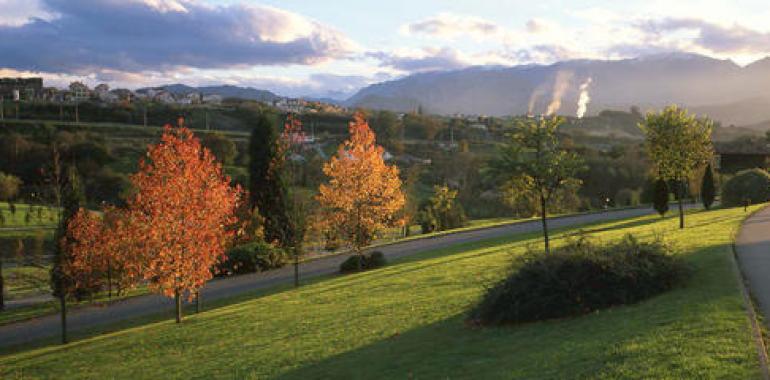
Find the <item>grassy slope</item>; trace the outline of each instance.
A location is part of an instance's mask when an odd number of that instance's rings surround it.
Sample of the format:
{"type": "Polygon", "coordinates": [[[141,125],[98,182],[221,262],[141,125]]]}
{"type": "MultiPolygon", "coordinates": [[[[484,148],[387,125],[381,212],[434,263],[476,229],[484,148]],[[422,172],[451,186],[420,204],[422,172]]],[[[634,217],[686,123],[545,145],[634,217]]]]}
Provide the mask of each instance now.
{"type": "Polygon", "coordinates": [[[467,309],[479,298],[485,283],[503,276],[511,256],[538,241],[535,235],[470,244],[429,252],[397,262],[381,270],[319,281],[305,287],[248,299],[189,317],[181,327],[169,322],[159,322],[82,340],[66,347],[54,346],[0,357],[0,377],[61,378],[160,378],[177,377],[266,378],[403,378],[411,374],[418,378],[551,378],[574,377],[603,378],[757,378],[758,365],[730,256],[731,233],[745,215],[740,208],[690,214],[687,231],[676,230],[676,220],[647,217],[594,226],[589,230],[601,239],[616,239],[629,232],[643,239],[664,231],[697,270],[689,285],[634,306],[621,307],[578,318],[493,329],[472,329],[462,323],[467,309]]]}

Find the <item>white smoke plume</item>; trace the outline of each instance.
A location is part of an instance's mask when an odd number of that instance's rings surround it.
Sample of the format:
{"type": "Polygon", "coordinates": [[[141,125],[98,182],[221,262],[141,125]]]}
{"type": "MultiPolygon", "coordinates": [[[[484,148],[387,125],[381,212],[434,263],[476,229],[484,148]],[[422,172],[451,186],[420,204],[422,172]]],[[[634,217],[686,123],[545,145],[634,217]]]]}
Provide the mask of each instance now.
{"type": "Polygon", "coordinates": [[[538,100],[545,92],[545,88],[542,84],[533,91],[529,99],[528,107],[528,111],[527,115],[529,116],[533,116],[534,109],[538,100]]]}
{"type": "Polygon", "coordinates": [[[558,111],[561,106],[561,100],[564,94],[568,88],[573,77],[574,73],[570,71],[558,71],[554,83],[552,100],[548,107],[546,111],[546,116],[550,116],[554,114],[558,111]]]}
{"type": "Polygon", "coordinates": [[[590,102],[590,98],[588,89],[593,79],[589,77],[580,85],[579,90],[580,91],[577,106],[577,112],[576,114],[577,118],[582,118],[587,110],[588,103],[590,102]]]}

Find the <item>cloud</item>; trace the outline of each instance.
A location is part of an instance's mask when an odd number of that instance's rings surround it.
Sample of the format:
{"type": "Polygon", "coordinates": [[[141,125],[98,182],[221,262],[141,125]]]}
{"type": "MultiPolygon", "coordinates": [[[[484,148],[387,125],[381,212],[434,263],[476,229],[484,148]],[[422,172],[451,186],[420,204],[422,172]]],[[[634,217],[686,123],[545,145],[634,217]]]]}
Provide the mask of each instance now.
{"type": "Polygon", "coordinates": [[[425,48],[418,52],[401,53],[383,52],[368,53],[368,56],[379,60],[382,66],[389,67],[404,72],[411,73],[452,70],[458,69],[471,65],[458,50],[448,47],[441,48],[425,48]]]}
{"type": "Polygon", "coordinates": [[[566,47],[554,44],[545,44],[543,45],[537,45],[515,50],[509,51],[502,53],[503,56],[507,57],[511,60],[520,63],[550,63],[577,58],[583,55],[566,47]]]}
{"type": "Polygon", "coordinates": [[[49,13],[55,16],[51,19],[33,18],[22,24],[0,24],[0,49],[3,53],[2,66],[7,68],[48,72],[61,72],[82,74],[101,69],[130,72],[175,70],[180,67],[211,68],[245,67],[259,65],[313,64],[346,56],[358,48],[353,42],[335,29],[297,14],[271,7],[251,5],[245,3],[222,6],[214,6],[191,0],[45,0],[40,5],[49,13]]]}
{"type": "Polygon", "coordinates": [[[0,0],[0,27],[5,26],[19,26],[29,22],[33,18],[49,19],[53,18],[53,15],[44,10],[39,0],[27,0],[23,1],[13,0],[0,0]]]}
{"type": "Polygon", "coordinates": [[[440,13],[440,14],[406,25],[401,29],[410,34],[422,34],[435,37],[448,38],[455,38],[461,36],[470,36],[476,38],[485,38],[499,34],[503,29],[494,22],[482,18],[470,16],[459,15],[448,13],[440,13]]]}
{"type": "Polygon", "coordinates": [[[730,26],[725,26],[695,18],[667,18],[659,20],[648,20],[637,23],[638,28],[652,37],[662,37],[679,32],[689,32],[694,34],[689,40],[696,46],[717,53],[765,53],[770,51],[770,33],[762,32],[737,24],[730,26]]]}

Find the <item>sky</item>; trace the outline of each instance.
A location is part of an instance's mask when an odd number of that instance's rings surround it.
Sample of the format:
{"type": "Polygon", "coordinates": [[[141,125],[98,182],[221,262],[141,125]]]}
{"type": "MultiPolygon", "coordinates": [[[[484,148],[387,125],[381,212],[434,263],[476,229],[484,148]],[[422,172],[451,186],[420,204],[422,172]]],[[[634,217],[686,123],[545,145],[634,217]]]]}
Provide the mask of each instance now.
{"type": "Polygon", "coordinates": [[[104,82],[113,87],[134,88],[174,83],[193,85],[229,84],[270,90],[280,95],[344,99],[366,85],[422,72],[459,69],[480,65],[548,64],[569,59],[620,59],[671,52],[693,52],[744,65],[770,55],[770,10],[762,1],[662,1],[658,0],[594,1],[395,0],[381,1],[353,0],[318,1],[302,0],[0,0],[0,76],[42,76],[47,84],[62,87],[77,79],[92,85],[104,82]]]}

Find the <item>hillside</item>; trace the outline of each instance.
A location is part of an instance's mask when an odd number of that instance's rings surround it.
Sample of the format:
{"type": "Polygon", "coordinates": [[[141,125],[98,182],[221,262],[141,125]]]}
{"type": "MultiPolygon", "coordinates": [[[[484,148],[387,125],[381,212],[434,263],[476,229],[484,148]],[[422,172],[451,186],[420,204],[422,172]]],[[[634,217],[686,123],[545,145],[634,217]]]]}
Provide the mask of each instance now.
{"type": "MultiPolygon", "coordinates": [[[[353,275],[328,277],[296,289],[279,288],[224,302],[204,304],[206,309],[178,326],[164,316],[113,327],[113,332],[84,338],[67,346],[52,345],[37,349],[16,349],[0,357],[0,378],[284,378],[288,379],[331,378],[507,378],[550,379],[567,377],[613,379],[642,378],[757,378],[759,368],[729,247],[733,232],[745,215],[741,208],[689,214],[691,225],[687,230],[675,229],[676,218],[645,217],[590,226],[585,232],[603,241],[618,239],[628,232],[641,239],[650,239],[663,230],[695,272],[687,285],[635,305],[619,307],[578,317],[500,328],[475,328],[464,323],[469,308],[477,302],[486,285],[505,276],[513,256],[523,254],[529,245],[539,243],[539,235],[514,236],[427,252],[395,261],[385,268],[353,275]]],[[[554,236],[554,244],[561,244],[573,230],[563,230],[554,236]]]]}
{"type": "Polygon", "coordinates": [[[454,71],[417,74],[396,80],[372,85],[361,90],[347,101],[348,105],[404,111],[410,111],[421,105],[425,112],[443,114],[482,114],[495,116],[545,112],[557,88],[563,85],[563,95],[558,113],[565,115],[576,115],[580,86],[590,78],[588,114],[595,114],[602,109],[627,110],[632,106],[638,106],[642,111],[674,103],[688,106],[725,124],[746,125],[770,119],[770,61],[765,59],[742,68],[729,60],[720,60],[690,53],[668,53],[614,61],[594,60],[575,60],[546,65],[528,65],[509,67],[475,67],[454,71]]]}

